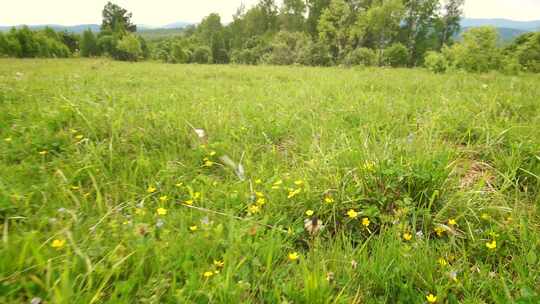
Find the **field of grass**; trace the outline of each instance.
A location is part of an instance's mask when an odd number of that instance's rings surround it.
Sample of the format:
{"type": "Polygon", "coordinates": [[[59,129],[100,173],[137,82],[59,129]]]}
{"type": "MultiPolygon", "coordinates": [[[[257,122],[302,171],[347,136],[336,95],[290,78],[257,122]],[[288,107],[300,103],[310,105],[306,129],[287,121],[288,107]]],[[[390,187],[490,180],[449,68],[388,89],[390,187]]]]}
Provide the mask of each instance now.
{"type": "Polygon", "coordinates": [[[540,303],[540,76],[536,75],[460,74],[435,75],[420,69],[354,69],[297,67],[170,65],[146,62],[134,64],[97,60],[0,60],[0,215],[2,236],[0,248],[0,303],[13,303],[73,303],[540,303]]]}

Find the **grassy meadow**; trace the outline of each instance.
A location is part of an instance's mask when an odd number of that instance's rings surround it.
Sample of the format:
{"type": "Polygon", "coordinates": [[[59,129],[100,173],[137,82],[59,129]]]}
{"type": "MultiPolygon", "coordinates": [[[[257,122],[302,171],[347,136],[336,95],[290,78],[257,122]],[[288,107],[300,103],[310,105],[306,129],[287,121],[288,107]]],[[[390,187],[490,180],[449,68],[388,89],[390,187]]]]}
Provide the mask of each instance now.
{"type": "Polygon", "coordinates": [[[35,60],[0,59],[0,303],[93,303],[540,303],[540,75],[456,74],[435,75],[421,69],[275,67],[267,66],[171,65],[148,62],[132,64],[99,59],[35,60]]]}

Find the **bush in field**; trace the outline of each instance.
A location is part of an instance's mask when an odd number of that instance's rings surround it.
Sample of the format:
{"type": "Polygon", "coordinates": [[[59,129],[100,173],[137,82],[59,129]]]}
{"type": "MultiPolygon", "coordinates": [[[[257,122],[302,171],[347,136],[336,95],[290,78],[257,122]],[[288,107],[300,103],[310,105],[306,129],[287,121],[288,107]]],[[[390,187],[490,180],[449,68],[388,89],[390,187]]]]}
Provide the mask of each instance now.
{"type": "Polygon", "coordinates": [[[192,56],[192,60],[194,63],[205,64],[212,63],[212,52],[210,48],[206,46],[198,46],[194,51],[192,56]]]}
{"type": "Polygon", "coordinates": [[[377,55],[375,51],[371,49],[362,47],[353,50],[347,55],[344,61],[345,65],[355,66],[353,65],[373,66],[377,65],[378,61],[377,55]]]}
{"type": "Polygon", "coordinates": [[[333,58],[327,45],[321,42],[315,43],[309,43],[308,45],[299,56],[299,63],[304,65],[315,66],[328,66],[333,65],[333,58]]]}
{"type": "Polygon", "coordinates": [[[406,66],[409,60],[409,52],[403,44],[399,43],[396,43],[383,50],[383,60],[384,64],[394,67],[399,67],[406,66]]]}
{"type": "Polygon", "coordinates": [[[83,32],[83,33],[80,44],[80,55],[83,57],[91,57],[100,55],[100,49],[99,51],[98,41],[93,32],[89,29],[88,29],[83,32]]]}
{"type": "Polygon", "coordinates": [[[231,61],[235,63],[242,64],[252,64],[252,65],[260,63],[264,59],[268,60],[267,54],[271,53],[271,47],[266,40],[261,37],[253,37],[245,42],[243,48],[239,49],[233,50],[231,56],[231,61]]]}
{"type": "Polygon", "coordinates": [[[477,28],[473,28],[464,33],[462,42],[454,45],[447,53],[452,61],[451,63],[458,68],[460,68],[470,72],[486,72],[492,70],[496,70],[501,67],[502,57],[501,51],[497,46],[499,35],[496,29],[492,27],[479,27],[477,28]]]}
{"type": "Polygon", "coordinates": [[[446,59],[443,54],[436,52],[432,51],[428,51],[424,59],[424,66],[429,70],[435,73],[445,73],[448,67],[448,63],[446,59]]]}
{"type": "Polygon", "coordinates": [[[188,49],[183,47],[180,42],[177,42],[172,44],[170,54],[168,55],[167,62],[174,63],[185,63],[189,62],[190,58],[190,53],[188,49]]]}
{"type": "Polygon", "coordinates": [[[538,32],[528,36],[526,40],[522,44],[517,47],[516,54],[517,58],[519,62],[527,71],[536,72],[536,73],[540,72],[540,32],[538,32]]]}
{"type": "Polygon", "coordinates": [[[11,35],[8,34],[4,35],[1,31],[0,34],[0,56],[15,57],[22,57],[22,48],[19,42],[16,38],[11,35]]]}
{"type": "Polygon", "coordinates": [[[139,40],[135,35],[131,34],[127,34],[118,42],[116,51],[113,54],[113,58],[118,60],[129,61],[135,61],[139,60],[142,56],[143,52],[139,40]]]}
{"type": "Polygon", "coordinates": [[[309,37],[306,34],[298,32],[292,32],[280,31],[274,38],[271,44],[271,52],[265,60],[265,63],[279,65],[289,65],[299,63],[301,55],[305,52],[304,50],[311,41],[309,37]]]}

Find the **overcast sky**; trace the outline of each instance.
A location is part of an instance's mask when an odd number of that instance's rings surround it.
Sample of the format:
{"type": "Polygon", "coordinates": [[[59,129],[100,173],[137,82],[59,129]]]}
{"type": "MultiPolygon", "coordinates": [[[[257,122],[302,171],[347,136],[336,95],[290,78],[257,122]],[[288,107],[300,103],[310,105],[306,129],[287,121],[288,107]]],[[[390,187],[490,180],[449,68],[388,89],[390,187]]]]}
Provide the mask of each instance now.
{"type": "MultiPolygon", "coordinates": [[[[67,25],[101,23],[101,11],[107,0],[0,0],[0,25],[33,24],[58,24],[67,25]]],[[[233,14],[243,1],[248,8],[259,0],[117,0],[113,2],[132,11],[134,22],[138,24],[161,25],[179,21],[197,22],[210,13],[215,12],[220,14],[224,22],[230,21],[233,14]]],[[[466,0],[465,12],[466,17],[475,18],[505,18],[517,20],[531,20],[540,19],[540,0],[466,0]]]]}

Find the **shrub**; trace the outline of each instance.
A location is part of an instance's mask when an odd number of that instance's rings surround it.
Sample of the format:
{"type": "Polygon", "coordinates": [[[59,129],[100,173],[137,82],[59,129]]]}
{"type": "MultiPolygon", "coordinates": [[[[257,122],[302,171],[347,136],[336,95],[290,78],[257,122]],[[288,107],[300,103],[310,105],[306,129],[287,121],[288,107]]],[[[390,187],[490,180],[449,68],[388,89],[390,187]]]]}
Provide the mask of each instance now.
{"type": "Polygon", "coordinates": [[[428,51],[424,59],[424,66],[429,70],[435,73],[445,73],[448,67],[448,63],[446,59],[443,54],[436,52],[432,51],[428,51]]]}
{"type": "Polygon", "coordinates": [[[311,42],[309,37],[306,34],[298,32],[290,33],[292,32],[280,31],[274,38],[271,45],[271,51],[265,59],[266,63],[278,65],[290,65],[299,62],[301,56],[304,52],[304,48],[311,42]]]}
{"type": "Polygon", "coordinates": [[[181,42],[177,42],[172,45],[170,54],[169,54],[167,58],[167,62],[174,63],[188,63],[190,58],[188,50],[183,47],[180,43],[181,42]]]}
{"type": "Polygon", "coordinates": [[[80,55],[83,57],[91,57],[99,55],[99,49],[98,42],[93,32],[89,29],[88,29],[83,32],[83,34],[81,39],[80,48],[80,55]]]}
{"type": "Polygon", "coordinates": [[[308,45],[299,56],[298,62],[301,64],[313,66],[329,66],[333,64],[333,58],[327,45],[321,42],[315,43],[309,43],[308,45]]]}
{"type": "Polygon", "coordinates": [[[516,55],[519,62],[527,71],[536,72],[540,72],[540,32],[530,35],[523,44],[520,45],[517,49],[516,55]]]}
{"type": "Polygon", "coordinates": [[[212,53],[210,48],[206,46],[200,46],[195,49],[193,53],[192,60],[193,62],[201,64],[207,64],[212,62],[212,53]]]}
{"type": "Polygon", "coordinates": [[[464,33],[462,42],[454,45],[451,49],[450,53],[456,67],[461,68],[470,72],[486,72],[492,70],[496,70],[501,67],[502,57],[501,51],[497,46],[499,38],[497,30],[492,27],[479,27],[477,28],[473,28],[464,33]]]}
{"type": "Polygon", "coordinates": [[[405,46],[400,43],[395,43],[383,51],[383,60],[384,64],[394,67],[406,66],[409,60],[409,52],[405,46]]]}
{"type": "Polygon", "coordinates": [[[116,51],[112,54],[114,58],[118,60],[129,61],[137,61],[142,55],[142,49],[139,40],[136,36],[131,34],[127,34],[118,42],[116,51]]]}
{"type": "Polygon", "coordinates": [[[349,53],[346,57],[344,63],[347,65],[355,66],[353,65],[373,66],[377,65],[378,61],[377,55],[375,51],[371,49],[367,48],[357,48],[349,53]]]}

